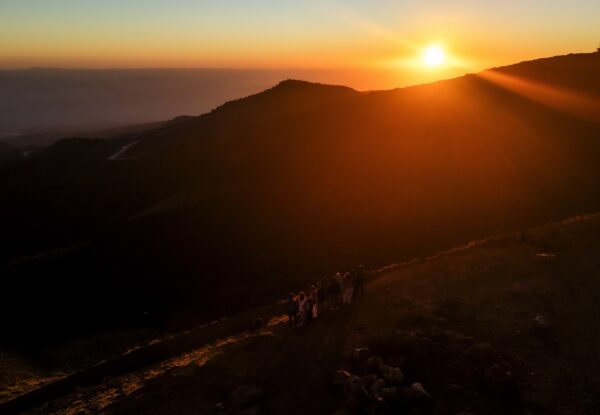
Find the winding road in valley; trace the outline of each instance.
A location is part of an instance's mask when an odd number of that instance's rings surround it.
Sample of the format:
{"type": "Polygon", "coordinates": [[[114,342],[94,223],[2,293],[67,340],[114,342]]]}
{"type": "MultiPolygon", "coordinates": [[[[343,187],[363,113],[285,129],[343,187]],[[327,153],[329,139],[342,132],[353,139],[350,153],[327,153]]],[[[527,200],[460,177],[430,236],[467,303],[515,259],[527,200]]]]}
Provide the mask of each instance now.
{"type": "MultiPolygon", "coordinates": [[[[114,161],[127,160],[137,158],[135,157],[125,157],[124,155],[129,149],[143,141],[142,139],[138,139],[138,140],[132,142],[128,144],[123,146],[116,152],[110,156],[109,155],[108,160],[114,161]]],[[[136,138],[140,137],[140,135],[133,137],[136,138]]]]}

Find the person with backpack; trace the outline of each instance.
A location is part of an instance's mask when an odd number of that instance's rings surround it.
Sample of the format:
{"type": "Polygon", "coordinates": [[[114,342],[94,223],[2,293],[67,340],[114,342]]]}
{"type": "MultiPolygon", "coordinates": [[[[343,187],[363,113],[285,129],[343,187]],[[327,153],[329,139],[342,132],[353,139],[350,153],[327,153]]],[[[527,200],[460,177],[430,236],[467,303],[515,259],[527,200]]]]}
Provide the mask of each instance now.
{"type": "Polygon", "coordinates": [[[310,324],[312,321],[312,314],[313,300],[310,294],[310,289],[309,289],[306,294],[306,301],[305,318],[306,324],[310,324]]]}
{"type": "Polygon", "coordinates": [[[299,296],[298,297],[298,320],[297,324],[298,326],[302,326],[306,325],[307,321],[307,313],[308,303],[307,298],[304,292],[300,292],[299,296]]]}
{"type": "Polygon", "coordinates": [[[328,289],[330,301],[330,310],[338,310],[340,302],[340,295],[341,291],[340,287],[340,283],[339,281],[341,277],[340,273],[337,273],[334,277],[330,279],[328,289]]]}
{"type": "Polygon", "coordinates": [[[317,319],[318,317],[318,311],[319,295],[318,288],[314,285],[312,285],[310,291],[309,290],[309,295],[311,307],[309,311],[309,313],[311,316],[311,321],[317,319]]]}
{"type": "Polygon", "coordinates": [[[364,295],[364,270],[362,265],[359,265],[357,269],[355,269],[352,275],[353,281],[354,294],[355,299],[364,295]]]}
{"type": "Polygon", "coordinates": [[[342,282],[342,299],[343,303],[348,305],[351,304],[352,300],[353,292],[354,290],[352,278],[351,279],[350,273],[345,273],[342,282]]]}
{"type": "Polygon", "coordinates": [[[288,296],[287,303],[287,308],[289,323],[290,327],[297,327],[298,323],[298,318],[297,320],[298,312],[298,302],[294,296],[294,294],[290,292],[288,296]]]}

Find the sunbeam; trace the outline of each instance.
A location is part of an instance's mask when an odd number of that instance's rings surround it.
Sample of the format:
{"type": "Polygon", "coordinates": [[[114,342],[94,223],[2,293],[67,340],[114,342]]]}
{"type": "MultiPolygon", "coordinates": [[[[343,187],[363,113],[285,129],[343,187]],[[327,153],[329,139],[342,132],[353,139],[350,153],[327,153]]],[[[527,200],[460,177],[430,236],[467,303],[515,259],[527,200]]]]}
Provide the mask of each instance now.
{"type": "Polygon", "coordinates": [[[491,70],[482,72],[478,76],[486,80],[533,101],[565,112],[587,120],[600,122],[600,99],[589,95],[564,88],[506,74],[496,70],[491,70]]]}

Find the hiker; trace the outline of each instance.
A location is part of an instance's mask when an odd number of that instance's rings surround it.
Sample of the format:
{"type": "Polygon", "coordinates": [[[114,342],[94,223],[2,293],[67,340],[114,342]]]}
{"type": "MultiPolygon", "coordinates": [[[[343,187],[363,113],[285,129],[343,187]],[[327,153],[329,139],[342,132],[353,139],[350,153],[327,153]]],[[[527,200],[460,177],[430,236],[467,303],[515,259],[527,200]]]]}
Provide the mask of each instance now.
{"type": "Polygon", "coordinates": [[[307,300],[306,296],[304,292],[300,292],[298,299],[298,321],[297,325],[302,326],[306,324],[307,323],[306,319],[307,309],[308,303],[307,305],[307,300]]]}
{"type": "Polygon", "coordinates": [[[331,310],[336,310],[339,308],[340,300],[340,285],[339,280],[341,277],[340,273],[337,273],[334,277],[330,279],[328,289],[330,300],[330,306],[331,310]]]}
{"type": "Polygon", "coordinates": [[[318,307],[321,311],[325,309],[325,307],[328,303],[328,281],[329,281],[328,277],[325,277],[321,283],[321,281],[317,283],[318,303],[318,307]]]}
{"type": "Polygon", "coordinates": [[[289,323],[290,327],[296,327],[298,324],[297,316],[298,314],[298,302],[295,297],[294,299],[294,294],[290,292],[288,296],[287,303],[287,307],[289,323]]]}
{"type": "Polygon", "coordinates": [[[358,298],[364,295],[364,270],[362,265],[359,265],[357,269],[354,271],[352,276],[353,278],[353,284],[354,294],[353,294],[355,298],[358,298]]]}
{"type": "Polygon", "coordinates": [[[311,316],[311,320],[316,320],[318,317],[318,307],[319,295],[318,288],[314,285],[312,285],[310,290],[309,293],[310,303],[312,307],[309,309],[309,313],[311,316]]]}
{"type": "Polygon", "coordinates": [[[311,290],[309,289],[306,294],[306,311],[305,309],[306,314],[305,319],[306,317],[306,323],[309,324],[311,323],[313,319],[312,320],[313,315],[312,314],[313,303],[313,299],[311,295],[311,290]]]}
{"type": "Polygon", "coordinates": [[[353,288],[352,280],[349,274],[347,272],[342,280],[343,284],[343,303],[347,304],[351,304],[354,287],[353,288]]]}

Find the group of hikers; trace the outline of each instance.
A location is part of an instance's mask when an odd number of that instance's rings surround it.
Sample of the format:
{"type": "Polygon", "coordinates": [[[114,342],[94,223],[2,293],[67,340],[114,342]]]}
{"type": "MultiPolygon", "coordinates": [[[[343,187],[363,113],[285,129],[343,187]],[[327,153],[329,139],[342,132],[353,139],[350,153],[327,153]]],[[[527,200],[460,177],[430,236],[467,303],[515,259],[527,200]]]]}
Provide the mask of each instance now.
{"type": "Polygon", "coordinates": [[[362,265],[349,272],[343,273],[337,273],[332,277],[326,277],[323,281],[311,286],[307,292],[302,291],[296,295],[290,292],[287,299],[287,309],[290,327],[304,326],[317,319],[319,315],[319,311],[326,307],[332,310],[337,310],[343,305],[347,305],[351,304],[353,300],[364,295],[364,285],[365,273],[362,265]]]}

